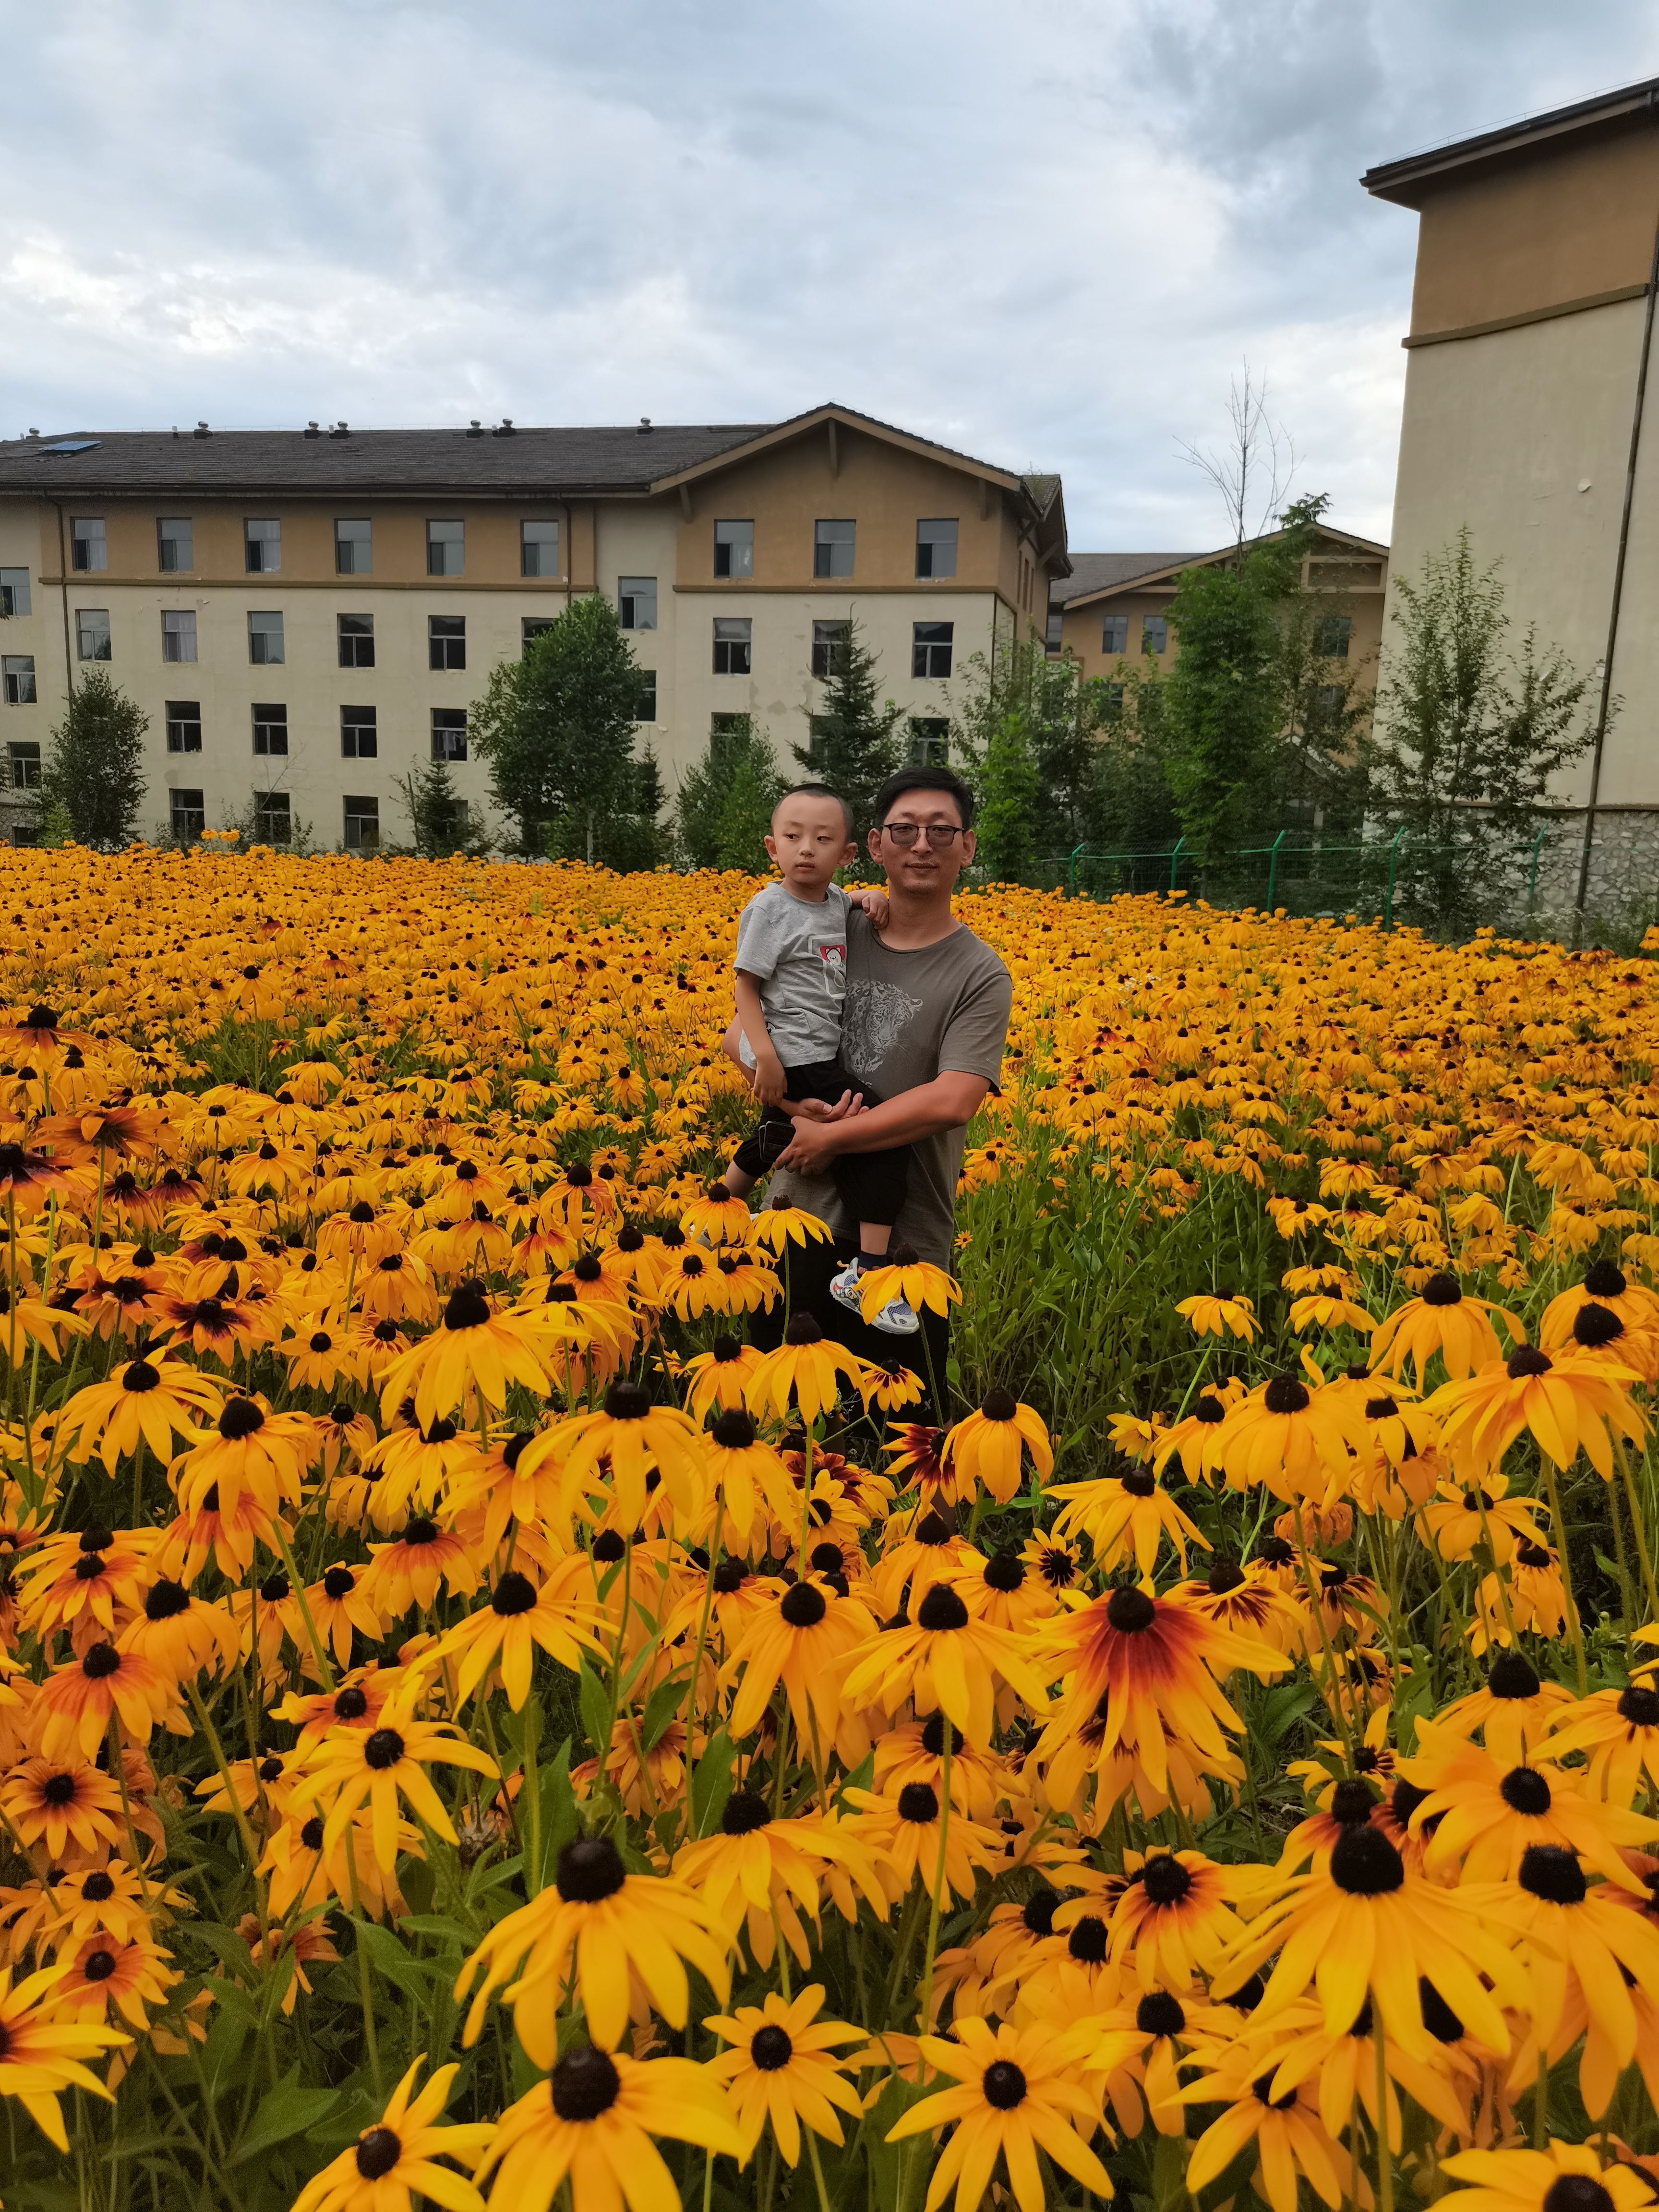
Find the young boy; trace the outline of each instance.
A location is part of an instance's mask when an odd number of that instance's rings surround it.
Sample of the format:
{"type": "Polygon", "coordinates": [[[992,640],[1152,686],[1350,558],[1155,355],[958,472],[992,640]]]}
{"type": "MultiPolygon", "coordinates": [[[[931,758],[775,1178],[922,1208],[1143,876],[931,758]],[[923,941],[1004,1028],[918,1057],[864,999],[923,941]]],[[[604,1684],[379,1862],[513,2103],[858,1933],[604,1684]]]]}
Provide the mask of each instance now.
{"type": "MultiPolygon", "coordinates": [[[[857,861],[851,808],[827,786],[808,783],[787,793],[775,808],[765,847],[783,878],[759,892],[739,917],[735,980],[738,1054],[765,1111],[726,1169],[724,1185],[736,1195],[745,1195],[787,1147],[794,1131],[791,1109],[809,1097],[833,1103],[854,1085],[840,1062],[840,1028],[846,977],[847,910],[856,901],[878,927],[886,912],[884,894],[864,886],[845,893],[832,880],[837,870],[857,861]]],[[[857,1311],[860,1272],[883,1264],[906,1190],[908,1148],[838,1157],[833,1170],[841,1197],[859,1224],[860,1255],[836,1277],[830,1287],[838,1302],[857,1311]]],[[[889,1334],[911,1335],[920,1325],[909,1304],[894,1299],[875,1317],[874,1327],[889,1334]]],[[[866,1090],[862,1093],[867,1107],[881,1102],[866,1090]]]]}

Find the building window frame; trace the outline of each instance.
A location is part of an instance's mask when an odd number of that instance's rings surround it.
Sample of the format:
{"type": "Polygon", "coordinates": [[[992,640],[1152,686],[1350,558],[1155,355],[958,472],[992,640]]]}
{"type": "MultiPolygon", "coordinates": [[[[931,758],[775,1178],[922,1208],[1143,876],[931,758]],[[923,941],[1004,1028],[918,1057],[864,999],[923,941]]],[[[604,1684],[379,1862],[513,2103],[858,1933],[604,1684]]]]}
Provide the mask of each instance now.
{"type": "Polygon", "coordinates": [[[435,708],[430,711],[430,757],[433,762],[452,764],[463,763],[468,760],[468,716],[466,708],[435,708]]]}
{"type": "Polygon", "coordinates": [[[557,580],[562,576],[560,524],[556,518],[521,518],[520,526],[521,576],[557,580]]]}
{"type": "Polygon", "coordinates": [[[364,517],[336,517],[334,522],[336,574],[346,575],[367,575],[373,573],[373,518],[364,517]]]}
{"type": "Polygon", "coordinates": [[[1143,656],[1152,657],[1163,655],[1168,650],[1169,624],[1167,617],[1148,614],[1142,617],[1140,640],[1140,651],[1143,656]]]}
{"type": "Polygon", "coordinates": [[[527,654],[536,640],[552,629],[556,617],[545,616],[521,617],[521,658],[527,654]]]}
{"type": "Polygon", "coordinates": [[[838,673],[850,632],[850,623],[844,619],[814,620],[812,623],[810,667],[811,676],[815,680],[828,681],[838,673]]]}
{"type": "Polygon", "coordinates": [[[814,523],[813,574],[815,580],[848,580],[854,576],[856,556],[856,520],[852,518],[818,518],[814,523]]]}
{"type": "Polygon", "coordinates": [[[347,852],[374,852],[380,849],[380,810],[378,796],[346,794],[343,798],[343,845],[347,852]]]}
{"type": "Polygon", "coordinates": [[[913,623],[912,676],[916,680],[948,680],[952,673],[954,642],[954,622],[919,622],[913,623]]]}
{"type": "Polygon", "coordinates": [[[166,750],[170,754],[201,753],[204,748],[200,702],[170,700],[164,704],[164,728],[166,750]]]}
{"type": "Polygon", "coordinates": [[[41,782],[42,767],[41,746],[38,740],[8,740],[6,750],[9,782],[11,788],[27,790],[39,787],[41,782]]]}
{"type": "Polygon", "coordinates": [[[76,656],[80,662],[109,663],[112,661],[112,647],[109,610],[101,608],[76,608],[75,611],[76,656]]]}
{"type": "Polygon", "coordinates": [[[190,573],[193,571],[193,519],[190,517],[157,517],[156,523],[158,572],[166,574],[190,573]]]}
{"type": "Polygon", "coordinates": [[[433,616],[428,617],[429,670],[438,672],[463,672],[466,666],[466,618],[463,616],[433,616]]]}
{"type": "Polygon", "coordinates": [[[1316,658],[1347,660],[1351,651],[1353,624],[1352,616],[1323,614],[1315,616],[1312,629],[1312,651],[1316,658]]]}
{"type": "Polygon", "coordinates": [[[166,609],[161,611],[162,660],[164,664],[193,665],[198,659],[198,621],[196,609],[166,609]]]}
{"type": "Polygon", "coordinates": [[[376,665],[375,651],[374,617],[372,613],[338,613],[337,617],[337,645],[338,665],[343,668],[374,668],[376,665]],[[347,625],[362,625],[349,629],[347,625]]]}
{"type": "Polygon", "coordinates": [[[464,517],[428,518],[427,521],[427,574],[430,576],[447,578],[460,577],[465,572],[465,525],[464,517]]]}
{"type": "Polygon", "coordinates": [[[619,627],[627,631],[654,631],[658,626],[658,594],[656,576],[622,576],[617,582],[619,627]]]}
{"type": "Polygon", "coordinates": [[[252,706],[252,750],[256,757],[287,757],[289,750],[287,704],[280,702],[256,702],[252,706]]]}
{"type": "Polygon", "coordinates": [[[714,575],[720,580],[736,580],[752,577],[754,571],[754,524],[752,519],[717,519],[714,524],[714,575]]]}
{"type": "Polygon", "coordinates": [[[0,567],[0,620],[27,617],[32,611],[31,579],[27,568],[0,567]]]}
{"type": "Polygon", "coordinates": [[[283,614],[280,610],[250,610],[247,616],[249,665],[256,666],[275,666],[285,664],[285,628],[283,614]]]}
{"type": "Polygon", "coordinates": [[[957,574],[959,517],[937,518],[918,518],[915,554],[915,575],[918,580],[953,580],[957,574]]]}
{"type": "Polygon", "coordinates": [[[640,669],[639,673],[639,690],[634,719],[639,724],[655,723],[658,711],[657,698],[657,672],[653,669],[640,669]]]}
{"type": "Polygon", "coordinates": [[[713,673],[717,676],[749,677],[752,672],[752,617],[713,617],[713,673]]]}
{"type": "Polygon", "coordinates": [[[948,718],[933,716],[913,716],[908,719],[908,764],[915,766],[949,766],[949,724],[948,718]]]}
{"type": "Polygon", "coordinates": [[[1102,651],[1103,655],[1112,658],[1126,656],[1128,650],[1128,615],[1121,613],[1104,615],[1102,628],[1102,651]]]}
{"type": "Polygon", "coordinates": [[[79,573],[103,572],[107,569],[107,540],[106,519],[99,516],[71,517],[71,568],[79,573]]]}
{"type": "Polygon", "coordinates": [[[172,835],[180,842],[194,842],[199,839],[205,827],[204,792],[199,788],[173,787],[169,789],[169,824],[172,835]]]}
{"type": "Polygon", "coordinates": [[[374,705],[346,705],[340,708],[340,750],[342,757],[350,759],[374,759],[378,757],[378,709],[374,705]]]}
{"type": "Polygon", "coordinates": [[[256,835],[258,841],[276,848],[288,848],[292,844],[293,819],[290,793],[286,791],[256,792],[252,794],[256,835]]]}
{"type": "Polygon", "coordinates": [[[245,573],[258,574],[274,574],[281,572],[281,522],[279,519],[268,517],[248,517],[244,519],[245,573]]]}

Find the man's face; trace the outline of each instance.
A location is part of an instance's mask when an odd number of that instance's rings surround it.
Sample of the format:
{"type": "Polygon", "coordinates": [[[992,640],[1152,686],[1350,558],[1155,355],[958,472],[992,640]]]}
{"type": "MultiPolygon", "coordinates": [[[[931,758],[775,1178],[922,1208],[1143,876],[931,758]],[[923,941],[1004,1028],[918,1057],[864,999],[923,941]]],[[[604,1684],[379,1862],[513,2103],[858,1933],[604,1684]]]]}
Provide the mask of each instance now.
{"type": "Polygon", "coordinates": [[[976,845],[973,830],[963,830],[957,803],[947,792],[923,790],[903,792],[889,807],[883,824],[869,833],[869,850],[873,860],[884,869],[890,888],[921,894],[949,892],[963,866],[972,862],[976,845]],[[956,833],[936,845],[929,841],[929,830],[936,826],[956,833]],[[915,842],[907,848],[891,834],[896,827],[902,837],[908,834],[905,825],[915,825],[915,842]]]}

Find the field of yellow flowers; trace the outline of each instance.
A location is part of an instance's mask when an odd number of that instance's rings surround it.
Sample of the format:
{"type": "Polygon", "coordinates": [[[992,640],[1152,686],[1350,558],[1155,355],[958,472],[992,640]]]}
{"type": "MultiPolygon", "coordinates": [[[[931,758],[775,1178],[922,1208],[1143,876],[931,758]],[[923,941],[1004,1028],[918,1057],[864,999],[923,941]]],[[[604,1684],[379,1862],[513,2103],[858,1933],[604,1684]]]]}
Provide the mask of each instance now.
{"type": "MultiPolygon", "coordinates": [[[[802,1317],[750,1342],[820,1224],[709,1190],[751,1109],[720,1051],[740,878],[74,849],[3,855],[0,1030],[4,1486],[0,1506],[0,2192],[9,2212],[406,2212],[421,2197],[451,2212],[917,2212],[921,2206],[1394,2207],[1450,2197],[1455,2212],[1631,2212],[1659,2199],[1658,964],[1482,938],[1459,950],[1363,925],[992,891],[962,902],[1016,976],[1006,1085],[969,1134],[941,1425],[915,1374],[866,1367],[802,1317]]],[[[918,1268],[911,1287],[943,1309],[951,1279],[918,1268]]]]}

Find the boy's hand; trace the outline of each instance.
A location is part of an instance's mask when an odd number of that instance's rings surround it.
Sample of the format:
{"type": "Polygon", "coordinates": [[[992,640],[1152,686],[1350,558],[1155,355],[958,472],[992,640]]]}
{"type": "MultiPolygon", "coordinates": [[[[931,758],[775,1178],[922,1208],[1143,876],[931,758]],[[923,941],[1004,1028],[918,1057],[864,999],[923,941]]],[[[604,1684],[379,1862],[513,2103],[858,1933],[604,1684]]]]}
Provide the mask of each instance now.
{"type": "Polygon", "coordinates": [[[757,1055],[751,1084],[754,1094],[765,1107],[779,1106],[787,1097],[787,1083],[783,1065],[775,1051],[757,1055]]]}
{"type": "Polygon", "coordinates": [[[860,906],[877,932],[884,931],[889,918],[890,908],[886,893],[878,887],[861,887],[848,891],[848,902],[860,906]]]}

